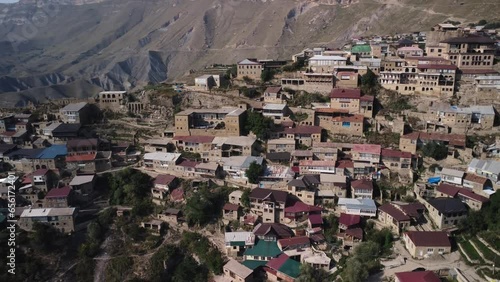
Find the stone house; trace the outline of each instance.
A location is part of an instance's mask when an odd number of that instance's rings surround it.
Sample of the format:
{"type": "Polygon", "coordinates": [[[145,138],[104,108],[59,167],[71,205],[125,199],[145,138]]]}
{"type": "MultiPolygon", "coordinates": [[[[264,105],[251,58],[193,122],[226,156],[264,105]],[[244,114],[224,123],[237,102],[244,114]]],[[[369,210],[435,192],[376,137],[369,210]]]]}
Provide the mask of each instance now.
{"type": "Polygon", "coordinates": [[[434,256],[450,253],[451,251],[451,245],[450,241],[446,232],[438,231],[408,231],[403,234],[403,238],[406,248],[410,254],[413,258],[422,259],[434,256]]]}

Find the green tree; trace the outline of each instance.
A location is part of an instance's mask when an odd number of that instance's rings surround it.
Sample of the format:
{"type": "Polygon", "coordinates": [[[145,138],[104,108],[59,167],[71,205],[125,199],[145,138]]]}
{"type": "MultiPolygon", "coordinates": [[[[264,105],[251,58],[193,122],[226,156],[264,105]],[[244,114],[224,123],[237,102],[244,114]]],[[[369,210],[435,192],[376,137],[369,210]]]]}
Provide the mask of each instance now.
{"type": "Polygon", "coordinates": [[[314,269],[310,264],[306,263],[300,266],[300,274],[296,280],[294,281],[299,282],[318,282],[329,281],[332,279],[329,279],[330,274],[324,270],[322,269],[314,269]]]}
{"type": "Polygon", "coordinates": [[[273,79],[274,77],[275,72],[273,70],[265,69],[261,72],[261,79],[263,82],[267,82],[273,79]]]}
{"type": "Polygon", "coordinates": [[[483,19],[479,21],[478,24],[480,26],[486,25],[487,23],[487,21],[483,19]]]}
{"type": "Polygon", "coordinates": [[[423,146],[421,150],[423,155],[426,157],[430,157],[436,160],[441,160],[446,158],[448,154],[448,150],[446,146],[447,145],[433,141],[427,143],[423,146]]]}
{"type": "Polygon", "coordinates": [[[346,268],[342,271],[342,275],[343,281],[348,282],[365,282],[369,275],[368,271],[363,263],[357,259],[353,258],[348,259],[348,260],[346,264],[346,268]]]}
{"type": "Polygon", "coordinates": [[[272,119],[265,117],[261,114],[256,112],[250,111],[248,111],[245,126],[246,131],[250,131],[254,133],[257,137],[258,138],[263,140],[267,140],[269,131],[271,129],[274,127],[274,123],[272,119]]]}
{"type": "Polygon", "coordinates": [[[368,69],[367,73],[362,76],[361,77],[361,88],[362,92],[368,95],[376,95],[379,89],[379,84],[377,78],[377,77],[374,72],[369,69],[368,69]]]}
{"type": "Polygon", "coordinates": [[[30,235],[30,241],[33,248],[44,251],[53,251],[56,249],[56,245],[53,243],[58,241],[56,240],[62,239],[62,237],[58,230],[48,224],[38,222],[34,222],[32,230],[34,231],[30,235]]]}
{"type": "Polygon", "coordinates": [[[262,175],[264,171],[264,167],[256,162],[255,161],[251,163],[249,167],[245,172],[245,176],[247,177],[249,182],[253,184],[257,184],[259,180],[259,177],[262,176],[262,175]]]}
{"type": "Polygon", "coordinates": [[[186,205],[184,207],[184,212],[188,225],[192,226],[194,225],[198,225],[202,226],[207,224],[221,216],[221,210],[227,198],[228,190],[221,188],[215,189],[211,189],[204,187],[187,199],[186,205]]]}
{"type": "Polygon", "coordinates": [[[251,190],[249,189],[244,189],[241,198],[241,204],[246,208],[250,208],[250,200],[249,196],[251,192],[251,190]]]}

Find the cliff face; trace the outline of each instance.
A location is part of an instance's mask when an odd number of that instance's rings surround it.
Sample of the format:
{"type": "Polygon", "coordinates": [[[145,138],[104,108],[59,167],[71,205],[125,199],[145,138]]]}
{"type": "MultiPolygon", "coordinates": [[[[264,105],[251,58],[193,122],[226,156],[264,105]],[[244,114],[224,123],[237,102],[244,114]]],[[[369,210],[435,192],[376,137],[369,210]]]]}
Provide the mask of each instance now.
{"type": "Polygon", "coordinates": [[[476,21],[483,18],[491,19],[500,6],[485,0],[471,0],[461,4],[453,0],[399,0],[199,0],[75,0],[45,1],[25,0],[15,5],[0,5],[0,91],[9,96],[9,103],[22,104],[27,100],[44,100],[36,92],[58,95],[71,95],[53,86],[70,84],[81,86],[78,95],[94,95],[97,88],[112,89],[129,89],[151,82],[155,83],[180,77],[191,69],[198,69],[213,63],[233,63],[246,57],[284,59],[307,46],[325,46],[338,47],[352,36],[428,30],[435,24],[447,19],[476,21]]]}

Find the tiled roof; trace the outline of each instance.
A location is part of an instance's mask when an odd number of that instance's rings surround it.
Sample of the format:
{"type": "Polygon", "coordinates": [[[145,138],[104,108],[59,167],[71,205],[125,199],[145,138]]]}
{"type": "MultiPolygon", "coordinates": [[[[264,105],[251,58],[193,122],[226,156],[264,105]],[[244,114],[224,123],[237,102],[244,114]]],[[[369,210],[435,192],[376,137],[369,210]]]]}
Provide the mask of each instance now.
{"type": "Polygon", "coordinates": [[[72,189],[68,186],[64,186],[66,187],[58,188],[54,188],[50,190],[49,191],[46,195],[45,198],[55,198],[66,197],[70,194],[71,190],[72,189]]]}
{"type": "Polygon", "coordinates": [[[416,247],[451,247],[450,241],[446,232],[440,231],[407,231],[406,234],[416,247]]]}
{"type": "Polygon", "coordinates": [[[430,271],[416,271],[412,272],[403,272],[395,273],[395,276],[398,278],[399,282],[441,282],[441,280],[434,272],[430,271]]]}
{"type": "Polygon", "coordinates": [[[397,221],[410,221],[410,217],[408,216],[400,210],[392,205],[391,203],[386,203],[378,208],[378,210],[384,212],[388,214],[394,219],[397,221]]]}

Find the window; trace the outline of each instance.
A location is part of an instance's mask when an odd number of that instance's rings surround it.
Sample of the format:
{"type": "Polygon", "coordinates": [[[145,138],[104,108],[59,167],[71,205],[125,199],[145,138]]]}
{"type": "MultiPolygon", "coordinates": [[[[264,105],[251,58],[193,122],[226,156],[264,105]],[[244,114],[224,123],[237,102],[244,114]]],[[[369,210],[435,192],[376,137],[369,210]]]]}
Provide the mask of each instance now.
{"type": "Polygon", "coordinates": [[[350,122],[342,122],[342,127],[350,127],[350,122]]]}
{"type": "Polygon", "coordinates": [[[433,253],[434,251],[434,249],[432,248],[428,248],[427,251],[429,253],[433,253]]]}

